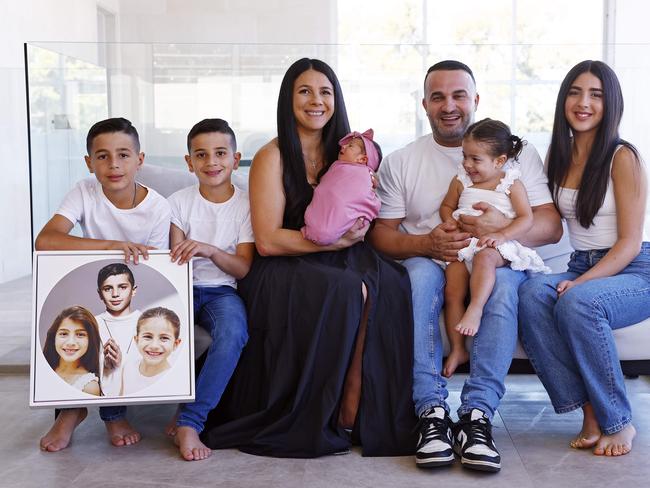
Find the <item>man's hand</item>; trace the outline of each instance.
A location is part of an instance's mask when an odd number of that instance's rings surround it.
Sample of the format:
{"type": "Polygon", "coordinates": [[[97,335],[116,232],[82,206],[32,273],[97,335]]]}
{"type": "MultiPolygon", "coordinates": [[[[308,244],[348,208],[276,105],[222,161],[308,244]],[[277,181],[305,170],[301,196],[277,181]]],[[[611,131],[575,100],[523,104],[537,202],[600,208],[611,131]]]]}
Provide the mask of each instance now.
{"type": "Polygon", "coordinates": [[[458,226],[454,221],[447,221],[434,228],[428,235],[429,241],[430,256],[436,259],[448,262],[457,261],[458,257],[458,251],[468,245],[471,234],[459,231],[458,226]]]}
{"type": "Polygon", "coordinates": [[[111,337],[104,345],[103,351],[104,355],[104,368],[105,372],[109,373],[113,370],[119,368],[122,361],[122,356],[120,348],[118,344],[111,337]]]}
{"type": "Polygon", "coordinates": [[[461,230],[468,233],[472,236],[480,238],[490,233],[496,233],[510,224],[512,220],[507,218],[504,214],[493,206],[485,202],[479,202],[473,205],[474,209],[482,211],[482,215],[476,216],[462,215],[458,218],[461,230]]]}

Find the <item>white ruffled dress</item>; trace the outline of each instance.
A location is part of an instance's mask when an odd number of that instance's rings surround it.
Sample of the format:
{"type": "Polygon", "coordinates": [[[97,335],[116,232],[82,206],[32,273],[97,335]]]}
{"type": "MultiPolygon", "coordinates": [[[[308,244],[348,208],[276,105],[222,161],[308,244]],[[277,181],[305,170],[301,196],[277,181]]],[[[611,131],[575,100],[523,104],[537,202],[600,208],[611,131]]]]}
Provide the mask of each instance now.
{"type": "MultiPolygon", "coordinates": [[[[475,204],[482,201],[491,204],[509,218],[515,218],[516,215],[509,196],[510,192],[510,187],[521,175],[520,169],[509,162],[504,169],[506,174],[494,190],[474,188],[471,180],[460,164],[457,176],[464,188],[459,199],[458,207],[452,214],[455,220],[461,215],[479,216],[484,212],[471,207],[475,204]]],[[[522,245],[514,239],[499,245],[497,249],[503,258],[510,262],[510,267],[514,270],[529,270],[534,272],[551,273],[550,268],[544,265],[543,261],[536,251],[522,245]]],[[[458,261],[464,261],[470,271],[473,255],[488,246],[478,246],[479,239],[472,237],[469,245],[458,252],[458,261]]]]}

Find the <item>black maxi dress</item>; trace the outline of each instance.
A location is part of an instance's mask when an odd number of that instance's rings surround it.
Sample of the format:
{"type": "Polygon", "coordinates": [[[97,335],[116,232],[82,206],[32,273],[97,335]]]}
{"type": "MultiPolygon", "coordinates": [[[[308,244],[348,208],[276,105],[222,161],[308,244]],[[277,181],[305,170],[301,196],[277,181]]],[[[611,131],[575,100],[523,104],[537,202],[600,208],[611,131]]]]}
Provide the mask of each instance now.
{"type": "Polygon", "coordinates": [[[211,412],[201,437],[208,446],[215,449],[236,447],[247,453],[267,456],[305,458],[344,452],[352,445],[350,435],[338,426],[339,407],[346,375],[353,353],[363,307],[362,282],[366,284],[370,308],[362,364],[362,389],[359,410],[352,437],[361,444],[363,456],[413,455],[417,439],[416,420],[412,398],[413,328],[410,282],[406,270],[400,265],[374,251],[368,244],[362,242],[344,250],[289,257],[256,257],[246,278],[239,282],[239,291],[247,307],[249,339],[228,387],[217,408],[211,412]]]}

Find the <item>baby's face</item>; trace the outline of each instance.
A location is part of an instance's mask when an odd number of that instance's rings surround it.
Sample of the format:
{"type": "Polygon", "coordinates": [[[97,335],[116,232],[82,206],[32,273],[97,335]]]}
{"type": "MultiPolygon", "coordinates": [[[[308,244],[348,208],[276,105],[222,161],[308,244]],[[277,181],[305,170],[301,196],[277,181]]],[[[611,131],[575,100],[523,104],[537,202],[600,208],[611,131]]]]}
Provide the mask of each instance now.
{"type": "Polygon", "coordinates": [[[139,331],[135,338],[137,347],[145,363],[152,366],[158,365],[164,362],[175,349],[180,342],[175,336],[173,327],[168,321],[161,317],[153,317],[142,321],[139,325],[139,331]]]}
{"type": "Polygon", "coordinates": [[[342,146],[339,155],[339,160],[350,162],[354,162],[363,164],[367,164],[367,157],[365,153],[365,147],[362,139],[358,138],[354,138],[342,146]]]}
{"type": "Polygon", "coordinates": [[[60,324],[56,333],[55,340],[55,350],[63,361],[72,362],[79,360],[87,352],[89,343],[88,334],[83,324],[74,321],[69,318],[65,318],[60,324]]]}

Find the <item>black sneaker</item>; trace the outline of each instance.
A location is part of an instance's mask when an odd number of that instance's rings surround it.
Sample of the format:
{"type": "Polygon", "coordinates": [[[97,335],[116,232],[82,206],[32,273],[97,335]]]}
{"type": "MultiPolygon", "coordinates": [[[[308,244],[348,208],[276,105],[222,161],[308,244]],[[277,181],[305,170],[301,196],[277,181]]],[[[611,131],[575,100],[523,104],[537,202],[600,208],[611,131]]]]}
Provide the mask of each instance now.
{"type": "Polygon", "coordinates": [[[419,427],[420,431],[420,436],[416,453],[416,465],[421,468],[429,468],[448,465],[454,462],[454,455],[452,445],[452,422],[449,416],[443,407],[436,407],[427,410],[421,415],[419,427]]]}
{"type": "Polygon", "coordinates": [[[501,469],[500,456],[492,437],[492,426],[488,418],[481,410],[473,409],[470,413],[463,415],[454,426],[454,451],[460,456],[462,465],[468,468],[482,471],[497,472],[501,469]]]}

